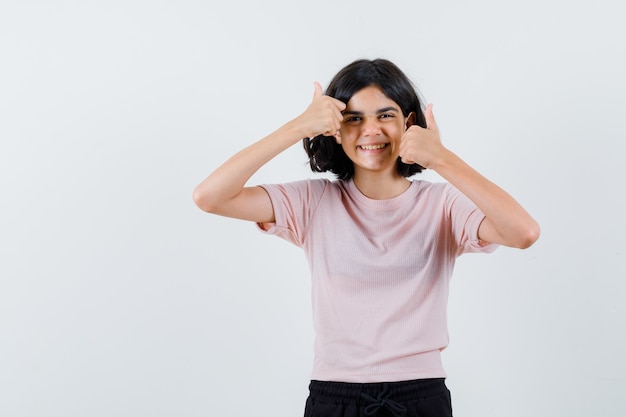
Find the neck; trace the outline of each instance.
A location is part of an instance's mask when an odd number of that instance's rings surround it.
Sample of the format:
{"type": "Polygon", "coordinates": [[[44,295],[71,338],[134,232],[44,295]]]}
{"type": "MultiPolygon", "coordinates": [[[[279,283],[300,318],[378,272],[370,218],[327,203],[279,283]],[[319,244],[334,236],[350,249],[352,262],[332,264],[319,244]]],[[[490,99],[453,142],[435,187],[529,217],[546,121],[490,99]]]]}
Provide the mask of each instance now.
{"type": "Polygon", "coordinates": [[[408,179],[398,174],[385,176],[377,174],[368,175],[363,173],[359,175],[355,175],[353,179],[355,185],[363,195],[371,199],[380,200],[391,199],[401,194],[408,189],[411,183],[408,179]]]}

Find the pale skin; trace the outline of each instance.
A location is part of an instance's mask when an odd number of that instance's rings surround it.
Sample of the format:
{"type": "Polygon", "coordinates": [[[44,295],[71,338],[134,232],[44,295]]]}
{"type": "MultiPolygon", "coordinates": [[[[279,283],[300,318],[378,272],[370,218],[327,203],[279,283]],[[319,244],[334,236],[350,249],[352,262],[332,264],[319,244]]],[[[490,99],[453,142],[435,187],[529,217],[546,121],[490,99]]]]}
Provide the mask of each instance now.
{"type": "Polygon", "coordinates": [[[530,246],[538,239],[540,231],[538,224],[514,198],[501,188],[480,174],[442,144],[431,104],[425,109],[426,129],[413,124],[414,113],[404,117],[399,106],[376,86],[369,86],[355,93],[346,104],[323,94],[321,85],[316,82],[313,99],[305,111],[267,136],[237,153],[220,166],[195,188],[193,195],[194,201],[201,209],[210,213],[256,222],[267,227],[275,221],[272,205],[268,195],[261,187],[246,185],[250,177],[273,158],[305,137],[314,137],[321,134],[334,137],[354,164],[354,183],[365,196],[374,199],[387,199],[399,195],[409,187],[410,181],[396,171],[397,157],[407,164],[416,163],[433,170],[467,196],[486,216],[479,227],[478,236],[482,244],[494,243],[522,249],[530,246]]]}

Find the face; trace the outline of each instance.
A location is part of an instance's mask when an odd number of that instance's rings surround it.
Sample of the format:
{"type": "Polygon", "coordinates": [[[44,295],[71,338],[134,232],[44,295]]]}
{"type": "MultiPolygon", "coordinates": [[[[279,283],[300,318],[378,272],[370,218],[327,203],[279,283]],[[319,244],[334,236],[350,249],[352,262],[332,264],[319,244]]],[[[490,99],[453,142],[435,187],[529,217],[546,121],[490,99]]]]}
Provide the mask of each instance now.
{"type": "Polygon", "coordinates": [[[340,142],[345,153],[354,164],[355,176],[364,171],[395,173],[401,138],[407,127],[408,118],[404,117],[399,105],[385,95],[378,86],[368,86],[354,94],[348,102],[343,113],[343,120],[340,131],[340,142]]]}

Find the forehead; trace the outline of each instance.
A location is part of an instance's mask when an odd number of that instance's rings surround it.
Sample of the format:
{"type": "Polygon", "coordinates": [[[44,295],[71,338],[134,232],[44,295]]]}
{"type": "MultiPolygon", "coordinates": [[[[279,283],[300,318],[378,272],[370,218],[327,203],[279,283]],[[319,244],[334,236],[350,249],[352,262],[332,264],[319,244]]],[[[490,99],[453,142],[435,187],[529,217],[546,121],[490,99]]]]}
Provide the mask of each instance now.
{"type": "Polygon", "coordinates": [[[380,87],[371,85],[358,91],[351,97],[346,106],[346,110],[357,111],[371,112],[379,109],[392,107],[400,111],[400,106],[395,102],[384,94],[380,87]]]}

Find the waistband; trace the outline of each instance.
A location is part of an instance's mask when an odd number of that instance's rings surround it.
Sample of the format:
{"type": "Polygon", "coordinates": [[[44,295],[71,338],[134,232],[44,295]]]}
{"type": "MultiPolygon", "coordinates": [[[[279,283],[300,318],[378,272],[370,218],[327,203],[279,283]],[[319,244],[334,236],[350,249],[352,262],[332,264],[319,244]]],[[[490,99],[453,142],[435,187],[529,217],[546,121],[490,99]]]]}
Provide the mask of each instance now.
{"type": "Polygon", "coordinates": [[[351,383],[311,380],[309,388],[311,398],[338,404],[350,404],[359,406],[371,404],[372,399],[391,399],[396,402],[405,402],[440,394],[446,392],[445,378],[434,378],[430,379],[422,379],[406,381],[392,382],[368,383],[351,383]]]}

